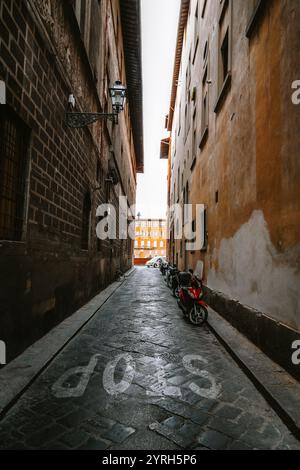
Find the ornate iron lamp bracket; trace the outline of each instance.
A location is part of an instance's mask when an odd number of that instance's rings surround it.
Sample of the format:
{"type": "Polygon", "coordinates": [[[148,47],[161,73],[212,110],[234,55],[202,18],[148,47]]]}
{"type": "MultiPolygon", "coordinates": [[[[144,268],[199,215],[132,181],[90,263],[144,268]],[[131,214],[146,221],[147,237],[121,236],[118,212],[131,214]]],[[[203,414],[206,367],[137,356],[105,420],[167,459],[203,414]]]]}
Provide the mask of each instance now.
{"type": "Polygon", "coordinates": [[[104,119],[109,120],[118,125],[118,113],[91,113],[87,112],[82,113],[76,112],[66,112],[66,123],[68,127],[73,128],[81,128],[94,123],[99,120],[104,119]]]}

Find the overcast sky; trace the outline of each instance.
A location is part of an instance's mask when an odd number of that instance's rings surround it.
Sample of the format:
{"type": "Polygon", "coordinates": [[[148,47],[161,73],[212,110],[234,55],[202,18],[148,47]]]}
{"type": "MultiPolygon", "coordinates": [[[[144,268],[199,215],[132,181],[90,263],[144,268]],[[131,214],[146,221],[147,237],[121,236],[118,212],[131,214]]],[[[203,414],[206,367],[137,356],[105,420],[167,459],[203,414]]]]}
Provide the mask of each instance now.
{"type": "Polygon", "coordinates": [[[140,212],[142,217],[149,218],[161,217],[165,219],[167,200],[167,160],[159,160],[160,148],[160,140],[169,134],[165,129],[165,117],[169,110],[177,31],[180,0],[142,0],[142,30],[143,52],[143,82],[144,104],[144,155],[145,161],[144,174],[138,176],[137,199],[137,213],[140,212]]]}

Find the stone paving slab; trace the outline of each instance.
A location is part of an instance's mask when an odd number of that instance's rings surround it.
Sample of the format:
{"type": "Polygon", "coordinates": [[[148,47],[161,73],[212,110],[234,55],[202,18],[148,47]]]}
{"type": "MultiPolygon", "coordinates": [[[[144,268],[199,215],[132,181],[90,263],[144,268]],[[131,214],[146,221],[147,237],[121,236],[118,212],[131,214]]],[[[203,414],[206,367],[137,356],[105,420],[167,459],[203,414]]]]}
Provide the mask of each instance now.
{"type": "Polygon", "coordinates": [[[0,421],[0,449],[95,449],[100,450],[143,449],[147,450],[210,449],[300,449],[300,444],[206,325],[199,329],[186,321],[158,271],[138,268],[123,284],[121,289],[117,289],[83,328],[59,353],[27,389],[0,421]]]}
{"type": "Polygon", "coordinates": [[[295,435],[300,439],[300,383],[284,370],[284,369],[269,358],[245,337],[229,324],[226,320],[213,310],[209,308],[209,325],[231,352],[233,356],[237,358],[247,372],[255,381],[261,391],[267,399],[271,401],[295,435]]]}

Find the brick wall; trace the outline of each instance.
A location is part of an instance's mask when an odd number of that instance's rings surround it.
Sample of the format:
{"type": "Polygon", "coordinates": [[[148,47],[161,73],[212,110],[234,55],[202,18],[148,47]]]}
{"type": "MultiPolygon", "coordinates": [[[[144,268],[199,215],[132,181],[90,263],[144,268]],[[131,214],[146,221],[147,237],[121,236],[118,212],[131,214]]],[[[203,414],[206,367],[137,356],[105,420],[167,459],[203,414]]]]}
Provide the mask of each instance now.
{"type": "Polygon", "coordinates": [[[1,301],[0,324],[1,338],[7,342],[8,359],[12,358],[32,342],[72,312],[113,279],[118,269],[127,270],[131,265],[132,249],[128,250],[127,244],[114,241],[97,242],[95,229],[97,221],[95,216],[97,204],[106,201],[107,195],[117,194],[129,192],[129,202],[134,204],[135,192],[135,174],[133,148],[130,142],[130,116],[128,110],[121,117],[118,129],[111,124],[100,122],[89,128],[74,130],[67,127],[64,120],[68,95],[74,93],[82,110],[101,111],[106,104],[107,85],[103,71],[109,69],[111,82],[117,79],[124,64],[115,62],[114,55],[107,52],[115,47],[115,32],[111,24],[104,23],[110,2],[102,2],[102,10],[93,15],[93,22],[101,22],[101,46],[98,50],[102,60],[100,66],[94,69],[95,57],[90,58],[85,48],[70,1],[32,2],[3,0],[0,5],[0,78],[5,81],[7,88],[7,107],[20,117],[28,128],[30,136],[26,157],[26,186],[24,207],[22,207],[23,227],[20,241],[0,241],[0,285],[1,301]],[[88,193],[91,201],[91,218],[88,249],[82,249],[82,231],[84,200],[88,193]],[[116,168],[122,162],[119,186],[109,189],[105,180],[112,162],[112,151],[116,168]]]}

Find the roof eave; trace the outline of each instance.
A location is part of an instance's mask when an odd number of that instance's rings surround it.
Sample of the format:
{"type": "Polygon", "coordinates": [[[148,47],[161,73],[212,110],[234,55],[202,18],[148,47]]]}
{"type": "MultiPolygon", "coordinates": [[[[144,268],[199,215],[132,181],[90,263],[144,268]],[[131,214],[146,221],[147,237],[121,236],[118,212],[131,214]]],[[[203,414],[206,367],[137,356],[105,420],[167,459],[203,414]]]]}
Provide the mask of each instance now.
{"type": "Polygon", "coordinates": [[[144,169],[144,155],[143,132],[143,96],[142,73],[142,52],[141,29],[141,19],[140,0],[120,0],[121,21],[122,25],[125,63],[127,84],[128,97],[130,112],[136,160],[136,169],[137,173],[143,173],[144,169]]]}
{"type": "Polygon", "coordinates": [[[181,0],[181,4],[179,17],[177,38],[175,55],[173,75],[173,80],[172,84],[171,97],[168,122],[168,131],[171,131],[172,129],[177,93],[179,73],[180,71],[181,62],[183,46],[184,34],[188,17],[189,10],[190,4],[190,0],[181,0]]]}

